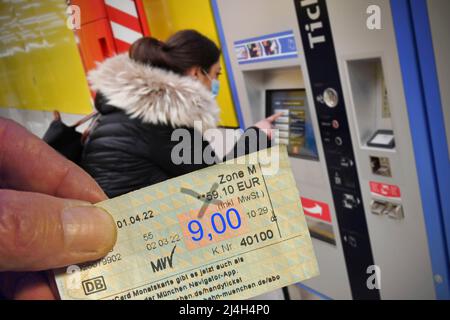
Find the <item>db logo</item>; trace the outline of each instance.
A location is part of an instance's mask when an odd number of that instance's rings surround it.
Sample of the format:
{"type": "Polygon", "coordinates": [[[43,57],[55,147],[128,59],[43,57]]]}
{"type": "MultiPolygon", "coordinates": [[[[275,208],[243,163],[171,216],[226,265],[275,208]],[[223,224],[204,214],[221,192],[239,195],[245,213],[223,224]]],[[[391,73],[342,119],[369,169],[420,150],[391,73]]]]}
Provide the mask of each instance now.
{"type": "Polygon", "coordinates": [[[107,289],[103,276],[98,277],[83,281],[82,284],[85,295],[89,295],[98,292],[103,291],[107,289]]]}

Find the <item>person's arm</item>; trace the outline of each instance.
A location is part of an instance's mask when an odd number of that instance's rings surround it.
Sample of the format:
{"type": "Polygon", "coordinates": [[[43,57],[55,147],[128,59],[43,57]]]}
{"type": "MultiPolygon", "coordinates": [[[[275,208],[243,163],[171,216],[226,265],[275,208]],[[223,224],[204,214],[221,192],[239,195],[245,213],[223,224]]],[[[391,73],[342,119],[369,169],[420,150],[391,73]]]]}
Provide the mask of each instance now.
{"type": "MultiPolygon", "coordinates": [[[[151,156],[151,160],[171,176],[177,176],[192,172],[221,162],[217,157],[211,145],[202,136],[200,132],[191,128],[181,128],[173,130],[161,127],[160,129],[149,132],[145,137],[150,149],[155,151],[151,156]]],[[[225,156],[222,160],[227,160],[267,148],[271,146],[271,139],[273,123],[283,113],[279,113],[265,119],[246,130],[235,145],[232,151],[225,156]]]]}
{"type": "Polygon", "coordinates": [[[232,159],[239,157],[259,151],[271,147],[271,140],[264,130],[257,127],[250,127],[245,131],[236,143],[231,151],[224,157],[224,161],[232,159]]]}
{"type": "Polygon", "coordinates": [[[284,113],[280,112],[258,122],[254,125],[246,130],[237,142],[234,147],[224,158],[224,160],[228,160],[265,149],[271,147],[271,142],[273,131],[273,123],[284,113]]]}
{"type": "Polygon", "coordinates": [[[169,175],[174,177],[189,173],[215,164],[220,162],[217,158],[211,145],[204,139],[198,131],[190,128],[188,129],[183,128],[181,129],[176,129],[175,133],[171,130],[158,130],[156,135],[153,134],[147,138],[147,142],[151,150],[158,150],[151,155],[151,160],[169,175]]]}

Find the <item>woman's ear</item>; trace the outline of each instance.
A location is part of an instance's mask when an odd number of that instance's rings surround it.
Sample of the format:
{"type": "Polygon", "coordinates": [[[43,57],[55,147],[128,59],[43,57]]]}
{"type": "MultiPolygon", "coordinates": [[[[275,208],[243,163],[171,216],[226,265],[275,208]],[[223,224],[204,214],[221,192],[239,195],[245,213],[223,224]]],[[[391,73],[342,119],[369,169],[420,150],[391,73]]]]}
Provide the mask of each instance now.
{"type": "Polygon", "coordinates": [[[185,75],[190,77],[195,80],[200,82],[201,83],[209,90],[211,90],[211,81],[210,81],[208,76],[206,75],[201,67],[193,67],[189,69],[188,69],[185,75]]]}
{"type": "Polygon", "coordinates": [[[203,74],[202,71],[201,67],[195,66],[187,70],[185,75],[188,76],[189,76],[195,79],[202,79],[203,74]]]}

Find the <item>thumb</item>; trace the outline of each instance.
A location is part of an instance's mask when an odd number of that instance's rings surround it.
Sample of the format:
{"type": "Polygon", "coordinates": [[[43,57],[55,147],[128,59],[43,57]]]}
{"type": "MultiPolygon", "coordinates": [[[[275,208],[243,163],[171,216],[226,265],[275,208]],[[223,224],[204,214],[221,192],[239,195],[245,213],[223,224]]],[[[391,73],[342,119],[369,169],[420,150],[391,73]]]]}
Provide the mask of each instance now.
{"type": "Polygon", "coordinates": [[[86,202],[58,198],[42,194],[7,190],[0,190],[0,271],[33,271],[50,269],[98,259],[106,255],[114,246],[116,239],[116,231],[114,219],[106,212],[86,202]]]}

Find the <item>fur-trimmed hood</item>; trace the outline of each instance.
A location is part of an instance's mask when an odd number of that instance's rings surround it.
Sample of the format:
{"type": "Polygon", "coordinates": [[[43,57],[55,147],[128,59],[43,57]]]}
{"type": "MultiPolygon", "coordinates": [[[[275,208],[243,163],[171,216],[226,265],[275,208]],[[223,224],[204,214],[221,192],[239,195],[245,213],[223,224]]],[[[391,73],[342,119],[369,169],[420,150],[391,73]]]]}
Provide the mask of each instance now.
{"type": "Polygon", "coordinates": [[[155,67],[147,66],[132,60],[125,54],[121,54],[108,59],[102,63],[94,70],[88,73],[88,77],[92,90],[101,92],[109,104],[123,110],[132,118],[139,118],[145,123],[170,125],[174,127],[199,127],[193,123],[201,120],[203,130],[216,127],[219,119],[219,109],[213,96],[201,83],[187,76],[181,76],[155,67]]]}

